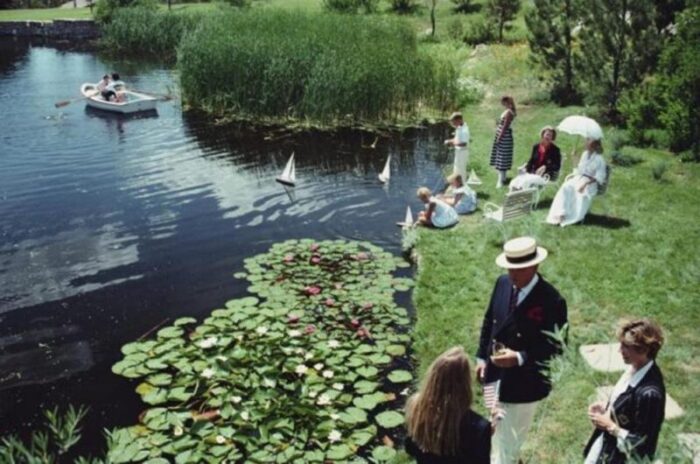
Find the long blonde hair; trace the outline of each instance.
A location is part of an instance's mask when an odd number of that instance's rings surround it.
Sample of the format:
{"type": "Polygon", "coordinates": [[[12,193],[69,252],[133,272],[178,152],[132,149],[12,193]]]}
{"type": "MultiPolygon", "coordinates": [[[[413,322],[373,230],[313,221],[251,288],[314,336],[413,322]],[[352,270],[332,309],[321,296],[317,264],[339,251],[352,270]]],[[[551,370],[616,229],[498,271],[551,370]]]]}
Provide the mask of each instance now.
{"type": "Polygon", "coordinates": [[[456,456],[460,451],[460,423],[470,409],[473,399],[469,361],[462,347],[453,347],[442,354],[432,363],[425,377],[421,390],[408,399],[406,410],[407,433],[422,451],[442,456],[456,456]]]}

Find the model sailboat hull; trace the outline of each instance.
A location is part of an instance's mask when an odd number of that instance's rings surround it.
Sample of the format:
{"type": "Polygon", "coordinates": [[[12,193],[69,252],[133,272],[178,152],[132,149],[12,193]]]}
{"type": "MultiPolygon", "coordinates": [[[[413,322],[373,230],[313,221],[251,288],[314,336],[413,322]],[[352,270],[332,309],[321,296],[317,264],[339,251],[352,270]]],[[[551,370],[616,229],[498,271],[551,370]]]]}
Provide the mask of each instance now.
{"type": "Polygon", "coordinates": [[[280,183],[289,186],[295,186],[295,168],[294,153],[292,153],[286,165],[284,170],[281,175],[276,178],[275,180],[280,183]]]}

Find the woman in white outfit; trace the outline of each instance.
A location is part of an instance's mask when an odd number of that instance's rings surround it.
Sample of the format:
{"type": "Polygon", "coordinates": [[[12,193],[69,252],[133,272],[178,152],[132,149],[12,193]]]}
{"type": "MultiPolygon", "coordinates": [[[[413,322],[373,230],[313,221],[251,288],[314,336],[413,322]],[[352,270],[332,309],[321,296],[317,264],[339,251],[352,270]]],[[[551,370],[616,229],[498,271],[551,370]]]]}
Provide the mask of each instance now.
{"type": "Polygon", "coordinates": [[[421,225],[432,226],[436,228],[446,228],[456,224],[459,220],[457,213],[454,208],[438,198],[433,196],[429,189],[425,187],[420,187],[417,192],[417,196],[426,206],[426,210],[419,213],[418,224],[421,225]]]}
{"type": "Polygon", "coordinates": [[[582,221],[589,209],[593,198],[597,193],[600,186],[606,182],[606,162],[602,155],[603,149],[600,140],[586,139],[586,150],[583,154],[577,167],[574,171],[574,175],[561,186],[554,199],[546,220],[551,224],[565,226],[582,221]]]}
{"type": "Polygon", "coordinates": [[[455,133],[453,138],[445,140],[444,145],[453,146],[455,150],[453,173],[462,176],[463,180],[467,178],[467,169],[469,154],[469,143],[470,135],[468,127],[464,121],[461,113],[455,112],[450,117],[450,123],[455,129],[455,133]]]}

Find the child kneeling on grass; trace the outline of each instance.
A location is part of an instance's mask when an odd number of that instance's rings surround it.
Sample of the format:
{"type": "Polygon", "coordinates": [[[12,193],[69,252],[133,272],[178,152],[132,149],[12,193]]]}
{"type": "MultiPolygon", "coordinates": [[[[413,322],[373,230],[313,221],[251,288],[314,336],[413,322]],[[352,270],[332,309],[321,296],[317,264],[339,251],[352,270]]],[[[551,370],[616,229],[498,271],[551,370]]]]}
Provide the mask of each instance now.
{"type": "Polygon", "coordinates": [[[477,200],[476,193],[468,186],[464,184],[461,175],[457,174],[453,174],[447,177],[447,180],[451,187],[451,195],[438,195],[438,198],[442,200],[447,204],[453,207],[457,213],[461,215],[473,213],[476,209],[477,205],[477,200]]]}
{"type": "Polygon", "coordinates": [[[417,192],[417,196],[426,206],[426,210],[419,213],[419,217],[417,222],[419,225],[432,226],[436,228],[446,228],[455,225],[459,219],[457,213],[454,208],[441,199],[434,197],[429,189],[425,187],[420,187],[417,192]]]}

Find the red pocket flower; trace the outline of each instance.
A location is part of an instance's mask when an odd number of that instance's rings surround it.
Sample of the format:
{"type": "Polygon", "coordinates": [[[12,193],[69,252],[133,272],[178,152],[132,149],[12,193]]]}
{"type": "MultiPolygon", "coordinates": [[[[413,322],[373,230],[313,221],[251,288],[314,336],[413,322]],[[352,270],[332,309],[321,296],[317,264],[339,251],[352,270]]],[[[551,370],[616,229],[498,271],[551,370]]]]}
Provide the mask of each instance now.
{"type": "Polygon", "coordinates": [[[526,312],[526,317],[531,320],[538,324],[542,323],[544,319],[544,312],[542,307],[537,306],[529,308],[526,312]]]}

